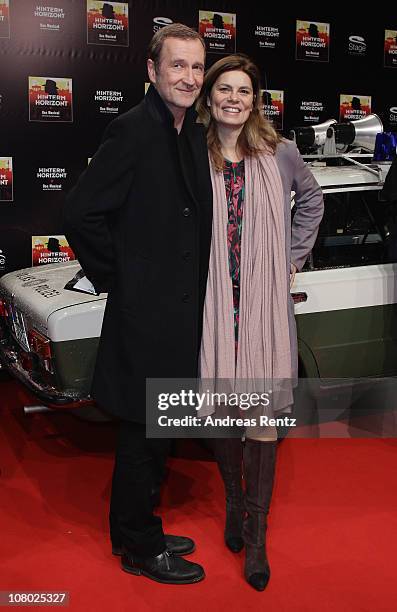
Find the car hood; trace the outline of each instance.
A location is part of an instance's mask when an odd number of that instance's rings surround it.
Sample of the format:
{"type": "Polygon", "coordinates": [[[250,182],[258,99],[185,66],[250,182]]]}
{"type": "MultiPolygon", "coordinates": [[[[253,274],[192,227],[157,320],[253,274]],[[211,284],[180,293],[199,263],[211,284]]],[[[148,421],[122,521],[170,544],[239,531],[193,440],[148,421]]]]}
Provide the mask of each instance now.
{"type": "Polygon", "coordinates": [[[381,189],[390,164],[386,164],[377,166],[375,165],[366,167],[362,166],[331,166],[321,165],[317,162],[309,164],[309,167],[320,186],[324,189],[331,188],[337,190],[338,188],[343,189],[369,185],[377,186],[381,189]]]}
{"type": "Polygon", "coordinates": [[[0,296],[9,301],[37,326],[46,331],[48,317],[54,312],[65,308],[106,299],[107,294],[93,295],[64,289],[66,283],[73,278],[80,268],[78,261],[44,265],[39,267],[22,269],[5,275],[0,279],[0,296]]]}

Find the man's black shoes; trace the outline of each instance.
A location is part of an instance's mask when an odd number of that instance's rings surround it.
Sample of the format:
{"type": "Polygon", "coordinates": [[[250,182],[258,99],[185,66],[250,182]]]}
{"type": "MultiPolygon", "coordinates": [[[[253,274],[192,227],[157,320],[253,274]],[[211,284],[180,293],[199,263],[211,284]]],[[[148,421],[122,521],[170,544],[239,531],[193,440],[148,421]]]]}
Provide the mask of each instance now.
{"type": "Polygon", "coordinates": [[[158,556],[152,557],[143,557],[127,554],[122,554],[121,565],[123,570],[134,575],[143,575],[155,581],[167,584],[189,584],[201,581],[205,576],[203,568],[198,564],[187,561],[181,557],[174,556],[168,549],[158,556]]]}
{"type": "Polygon", "coordinates": [[[160,555],[153,557],[145,557],[125,552],[118,548],[113,546],[112,550],[113,554],[122,555],[121,564],[123,570],[134,575],[143,575],[158,582],[169,584],[188,584],[201,581],[205,576],[203,568],[199,565],[185,560],[182,556],[190,553],[195,550],[195,545],[193,540],[186,537],[171,535],[165,535],[166,550],[160,555]]]}
{"type": "MultiPolygon", "coordinates": [[[[181,536],[169,535],[166,534],[164,537],[165,539],[166,549],[175,556],[182,556],[187,555],[191,553],[195,550],[195,545],[194,541],[190,538],[181,536]]],[[[112,545],[112,554],[115,555],[120,556],[123,554],[123,550],[121,546],[112,545]]]]}
{"type": "Polygon", "coordinates": [[[184,556],[192,553],[195,549],[195,543],[191,538],[180,536],[165,534],[165,541],[167,550],[175,556],[184,556]]]}

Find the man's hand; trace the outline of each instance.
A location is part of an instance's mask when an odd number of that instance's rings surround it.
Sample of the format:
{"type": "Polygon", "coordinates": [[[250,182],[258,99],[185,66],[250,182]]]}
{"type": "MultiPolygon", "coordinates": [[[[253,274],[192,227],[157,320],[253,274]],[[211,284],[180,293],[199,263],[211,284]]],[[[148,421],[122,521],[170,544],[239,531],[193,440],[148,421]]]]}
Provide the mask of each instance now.
{"type": "Polygon", "coordinates": [[[295,275],[297,271],[297,270],[296,266],[292,263],[290,265],[290,288],[292,288],[295,279],[295,275]]]}

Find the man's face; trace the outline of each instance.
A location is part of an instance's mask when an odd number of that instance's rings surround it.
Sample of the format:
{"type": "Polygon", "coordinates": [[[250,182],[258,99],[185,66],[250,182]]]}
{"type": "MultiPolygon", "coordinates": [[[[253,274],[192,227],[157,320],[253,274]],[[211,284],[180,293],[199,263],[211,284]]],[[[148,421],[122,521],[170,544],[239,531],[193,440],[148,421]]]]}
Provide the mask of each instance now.
{"type": "Polygon", "coordinates": [[[160,96],[173,114],[180,114],[181,110],[186,109],[193,105],[199,94],[203,83],[204,73],[204,47],[198,39],[187,40],[170,37],[164,41],[157,70],[151,58],[147,64],[150,81],[154,83],[160,96]]]}

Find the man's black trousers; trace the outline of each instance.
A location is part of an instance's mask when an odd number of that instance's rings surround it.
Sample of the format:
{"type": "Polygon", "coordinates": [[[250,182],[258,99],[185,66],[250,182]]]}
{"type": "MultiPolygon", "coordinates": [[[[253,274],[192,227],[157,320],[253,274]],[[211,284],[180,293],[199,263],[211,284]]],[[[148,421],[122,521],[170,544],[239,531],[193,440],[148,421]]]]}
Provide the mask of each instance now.
{"type": "Polygon", "coordinates": [[[153,514],[152,492],[164,473],[166,460],[170,449],[170,439],[147,439],[145,425],[121,420],[119,428],[115,457],[110,508],[110,532],[113,546],[122,547],[132,554],[147,556],[156,556],[166,549],[161,518],[153,514]]]}

